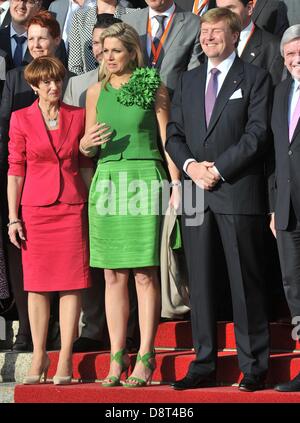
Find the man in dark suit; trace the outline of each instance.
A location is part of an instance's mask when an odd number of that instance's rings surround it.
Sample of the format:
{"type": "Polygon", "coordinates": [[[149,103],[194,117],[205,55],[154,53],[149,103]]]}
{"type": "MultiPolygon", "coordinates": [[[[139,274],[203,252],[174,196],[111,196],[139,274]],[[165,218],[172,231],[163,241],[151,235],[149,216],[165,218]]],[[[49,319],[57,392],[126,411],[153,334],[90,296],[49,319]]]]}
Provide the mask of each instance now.
{"type": "Polygon", "coordinates": [[[255,6],[253,14],[252,19],[255,24],[261,28],[278,36],[281,37],[284,31],[288,28],[289,24],[287,14],[287,8],[283,1],[277,0],[254,0],[255,6]]]}
{"type": "MultiPolygon", "coordinates": [[[[25,80],[24,75],[24,67],[18,67],[9,71],[6,76],[0,108],[0,203],[1,207],[2,221],[6,224],[8,217],[6,191],[7,180],[8,156],[8,138],[9,125],[12,112],[31,105],[37,97],[32,89],[25,80]]],[[[18,336],[13,348],[16,351],[28,351],[31,347],[31,340],[27,307],[27,293],[25,293],[23,287],[20,252],[7,240],[7,230],[4,235],[8,251],[8,271],[12,288],[16,301],[20,324],[18,336]]],[[[44,11],[35,15],[29,23],[28,32],[28,48],[33,58],[44,56],[53,56],[61,40],[60,33],[60,28],[58,23],[50,12],[44,11]],[[48,18],[47,24],[52,26],[52,30],[56,34],[52,36],[48,27],[43,27],[45,20],[45,14],[48,18]],[[41,25],[38,24],[39,16],[43,16],[41,25]]],[[[65,79],[64,84],[65,90],[69,77],[73,75],[69,73],[65,79]]]]}
{"type": "Polygon", "coordinates": [[[253,13],[254,4],[253,0],[217,0],[217,7],[225,7],[238,14],[241,20],[242,25],[242,29],[238,46],[237,51],[242,60],[267,70],[270,74],[274,85],[277,85],[282,80],[283,64],[283,60],[280,51],[280,39],[268,32],[259,28],[250,20],[253,13]]]}
{"type": "Polygon", "coordinates": [[[216,0],[175,0],[175,3],[179,6],[184,10],[188,11],[192,11],[197,14],[200,15],[204,14],[206,11],[212,8],[216,7],[216,0]]]}
{"type": "MultiPolygon", "coordinates": [[[[300,24],[291,27],[284,33],[281,43],[281,50],[285,60],[285,64],[290,73],[291,77],[281,83],[276,89],[274,97],[272,116],[272,127],[274,138],[276,165],[274,185],[271,190],[275,198],[271,194],[271,210],[276,211],[272,215],[271,228],[277,240],[282,272],[284,290],[294,324],[298,325],[300,321],[300,193],[300,119],[300,24]]],[[[292,381],[275,386],[276,390],[284,392],[300,391],[300,372],[292,381]]]]}
{"type": "Polygon", "coordinates": [[[201,50],[199,40],[199,32],[200,22],[198,17],[189,12],[183,10],[171,0],[145,0],[149,7],[122,16],[122,20],[135,28],[140,37],[145,63],[157,69],[163,82],[169,90],[171,96],[181,73],[187,69],[191,69],[198,66],[200,62],[201,50]],[[149,30],[149,20],[151,25],[151,34],[149,30]]]}
{"type": "Polygon", "coordinates": [[[264,158],[269,146],[268,130],[270,103],[271,80],[267,72],[243,61],[235,55],[235,47],[239,37],[241,26],[238,16],[225,7],[209,11],[201,17],[201,46],[208,59],[206,64],[182,75],[173,98],[171,117],[168,127],[166,149],[178,168],[183,170],[183,236],[189,276],[192,326],[194,347],[196,352],[196,360],[192,362],[185,378],[172,384],[175,390],[210,386],[214,384],[217,360],[216,323],[216,292],[218,288],[214,252],[219,238],[225,254],[230,282],[239,365],[244,376],[239,386],[239,390],[252,391],[263,389],[268,366],[269,348],[268,324],[265,312],[263,258],[264,251],[263,234],[266,210],[264,167],[264,158]],[[193,206],[195,214],[191,216],[190,210],[193,206]]]}

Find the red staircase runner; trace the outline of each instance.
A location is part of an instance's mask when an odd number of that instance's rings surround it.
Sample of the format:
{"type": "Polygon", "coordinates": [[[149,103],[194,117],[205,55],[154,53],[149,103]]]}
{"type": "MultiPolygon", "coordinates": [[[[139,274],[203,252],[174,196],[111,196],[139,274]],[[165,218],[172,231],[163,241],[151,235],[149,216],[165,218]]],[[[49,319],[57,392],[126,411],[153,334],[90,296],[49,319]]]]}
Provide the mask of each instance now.
{"type": "MultiPolygon", "coordinates": [[[[154,384],[150,387],[137,389],[115,388],[102,388],[100,383],[75,383],[68,386],[55,386],[50,383],[30,386],[20,385],[15,388],[15,402],[74,402],[81,403],[85,402],[108,403],[145,402],[149,403],[208,402],[300,402],[300,393],[278,393],[273,390],[268,390],[252,393],[239,392],[237,387],[227,386],[221,386],[213,388],[184,391],[174,391],[170,386],[154,384]]],[[[157,366],[153,376],[153,381],[160,383],[167,383],[183,377],[186,373],[189,363],[194,357],[191,340],[191,330],[189,322],[169,322],[160,324],[155,343],[157,350],[156,358],[157,366]],[[172,351],[161,350],[162,347],[177,349],[172,351]]],[[[300,372],[300,343],[292,340],[291,335],[292,326],[284,324],[271,324],[271,345],[273,352],[270,358],[270,369],[268,375],[267,384],[271,386],[277,383],[288,380],[300,372]]],[[[232,323],[221,322],[218,326],[218,336],[220,351],[218,355],[218,365],[217,380],[220,385],[228,385],[237,384],[242,376],[239,370],[235,348],[234,332],[232,323]]],[[[102,379],[106,376],[109,366],[109,352],[74,353],[73,362],[73,377],[84,382],[102,379]]],[[[55,373],[58,359],[58,352],[50,352],[51,366],[47,377],[51,379],[55,373]]],[[[131,366],[134,366],[136,355],[131,355],[131,366]]]]}

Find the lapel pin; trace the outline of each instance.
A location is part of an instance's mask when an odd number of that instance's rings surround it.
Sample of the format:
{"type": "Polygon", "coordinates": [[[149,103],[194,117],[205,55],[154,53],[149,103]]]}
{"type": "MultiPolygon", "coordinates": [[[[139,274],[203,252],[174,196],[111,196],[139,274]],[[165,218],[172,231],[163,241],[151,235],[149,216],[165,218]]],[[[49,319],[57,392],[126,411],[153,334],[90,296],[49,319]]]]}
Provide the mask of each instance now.
{"type": "Polygon", "coordinates": [[[253,52],[251,52],[251,56],[255,57],[255,53],[253,52]]]}
{"type": "Polygon", "coordinates": [[[234,80],[234,84],[238,83],[236,82],[238,81],[234,80]]]}

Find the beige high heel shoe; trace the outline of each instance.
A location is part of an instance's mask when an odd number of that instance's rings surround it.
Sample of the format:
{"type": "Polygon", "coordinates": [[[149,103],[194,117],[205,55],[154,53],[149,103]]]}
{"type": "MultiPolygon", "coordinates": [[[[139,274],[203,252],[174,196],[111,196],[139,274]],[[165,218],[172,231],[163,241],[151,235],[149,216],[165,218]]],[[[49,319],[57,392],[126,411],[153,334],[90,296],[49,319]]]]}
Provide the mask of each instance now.
{"type": "Polygon", "coordinates": [[[47,379],[48,370],[50,366],[50,360],[47,354],[45,361],[41,374],[37,375],[31,375],[25,376],[23,380],[23,384],[27,384],[29,385],[33,384],[37,384],[41,383],[42,376],[43,378],[43,382],[46,383],[47,379]]]}
{"type": "Polygon", "coordinates": [[[72,375],[70,376],[59,376],[55,375],[53,378],[53,384],[56,385],[66,385],[71,383],[72,379],[72,375]]]}

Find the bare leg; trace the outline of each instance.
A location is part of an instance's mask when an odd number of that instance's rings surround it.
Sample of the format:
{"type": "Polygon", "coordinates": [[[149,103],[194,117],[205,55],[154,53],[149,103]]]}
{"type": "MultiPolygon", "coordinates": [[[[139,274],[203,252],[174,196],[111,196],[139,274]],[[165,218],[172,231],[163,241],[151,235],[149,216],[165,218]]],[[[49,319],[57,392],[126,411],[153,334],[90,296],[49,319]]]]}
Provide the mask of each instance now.
{"type": "MultiPolygon", "coordinates": [[[[113,355],[117,352],[125,348],[126,344],[127,325],[128,321],[129,313],[128,280],[129,272],[127,269],[121,270],[122,269],[114,270],[105,269],[104,273],[106,286],[105,293],[105,305],[107,322],[110,338],[111,348],[111,352],[113,355]]],[[[110,376],[120,377],[121,367],[116,361],[112,361],[110,365],[109,376],[105,378],[105,382],[111,382],[110,376]]],[[[127,365],[129,358],[124,357],[127,365]]]]}
{"type": "Polygon", "coordinates": [[[28,311],[31,331],[33,344],[33,356],[32,361],[31,368],[28,374],[29,376],[33,375],[37,375],[41,373],[43,369],[46,357],[46,344],[48,328],[50,313],[50,297],[49,293],[42,293],[28,292],[28,311]]]}
{"type": "Polygon", "coordinates": [[[56,375],[61,376],[70,376],[72,372],[72,347],[77,334],[81,305],[81,291],[77,290],[69,291],[60,292],[60,315],[59,319],[60,323],[61,343],[61,347],[56,375]]]}
{"type": "MultiPolygon", "coordinates": [[[[160,287],[158,279],[157,268],[155,267],[148,268],[136,269],[134,272],[136,284],[139,314],[139,322],[141,338],[141,342],[139,352],[141,356],[153,351],[156,332],[159,321],[161,305],[161,300],[160,287]]],[[[133,376],[147,381],[152,372],[149,368],[145,367],[142,362],[136,363],[132,376],[133,376]]],[[[154,358],[150,358],[150,364],[154,366],[154,358]]],[[[130,383],[135,383],[134,381],[130,381],[130,383]]]]}

